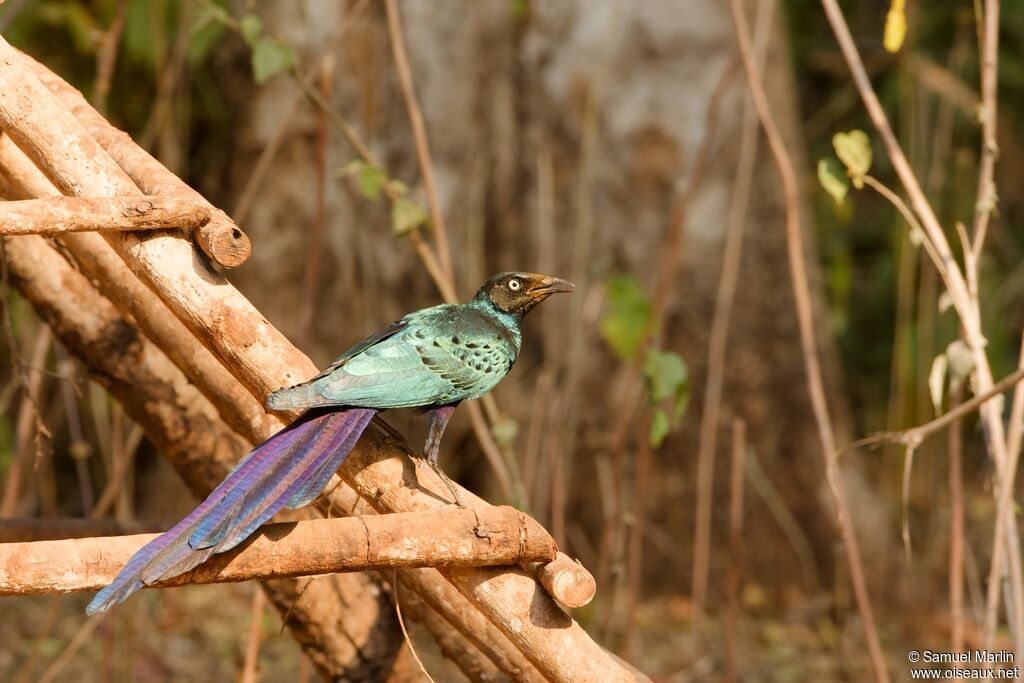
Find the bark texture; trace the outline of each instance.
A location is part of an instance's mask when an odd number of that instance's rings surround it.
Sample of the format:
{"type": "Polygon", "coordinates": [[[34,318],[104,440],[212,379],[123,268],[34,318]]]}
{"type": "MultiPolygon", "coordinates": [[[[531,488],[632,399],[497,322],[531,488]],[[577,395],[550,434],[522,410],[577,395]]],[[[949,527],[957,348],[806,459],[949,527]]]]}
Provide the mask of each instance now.
{"type": "Polygon", "coordinates": [[[100,199],[57,197],[45,200],[8,201],[0,205],[0,234],[11,236],[22,234],[38,234],[53,235],[58,233],[112,230],[140,230],[166,228],[196,228],[208,222],[210,215],[206,207],[192,200],[175,197],[165,198],[100,199]]]}
{"type": "MultiPolygon", "coordinates": [[[[192,571],[153,585],[161,587],[201,583],[219,583],[410,567],[513,564],[519,562],[552,560],[556,553],[553,540],[540,526],[513,508],[497,507],[479,511],[465,509],[269,524],[235,550],[215,556],[192,571]]],[[[137,535],[0,544],[0,595],[23,595],[95,590],[111,582],[137,550],[160,534],[137,535]]]]}

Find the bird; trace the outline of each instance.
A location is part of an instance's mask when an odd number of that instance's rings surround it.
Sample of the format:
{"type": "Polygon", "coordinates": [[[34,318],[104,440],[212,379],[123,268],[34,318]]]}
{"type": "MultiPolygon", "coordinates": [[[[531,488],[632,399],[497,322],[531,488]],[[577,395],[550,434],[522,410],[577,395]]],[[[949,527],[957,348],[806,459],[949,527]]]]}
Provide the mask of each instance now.
{"type": "Polygon", "coordinates": [[[487,279],[470,302],[431,306],[409,314],[351,347],[311,380],[272,392],[265,404],[270,411],[303,411],[293,422],[250,451],[203,502],[177,524],[138,550],[110,584],[100,590],[86,608],[88,615],[105,611],[141,588],[192,570],[212,555],[233,549],[283,508],[296,509],[314,501],[379,411],[396,408],[414,408],[428,417],[428,432],[422,457],[446,484],[460,507],[464,505],[454,485],[438,466],[441,438],[454,409],[463,401],[478,398],[492,390],[512,369],[522,346],[521,322],[526,314],[552,294],[574,292],[575,286],[566,280],[528,272],[503,272],[487,279]]]}

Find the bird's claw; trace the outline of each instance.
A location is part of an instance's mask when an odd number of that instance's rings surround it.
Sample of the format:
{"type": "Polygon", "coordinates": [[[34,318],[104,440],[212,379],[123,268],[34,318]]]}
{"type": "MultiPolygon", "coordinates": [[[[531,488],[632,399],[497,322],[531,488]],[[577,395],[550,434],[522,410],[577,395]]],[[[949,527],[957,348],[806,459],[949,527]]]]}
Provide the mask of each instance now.
{"type": "Polygon", "coordinates": [[[463,497],[459,491],[456,485],[440,467],[434,459],[427,457],[425,460],[446,486],[453,496],[455,505],[460,508],[465,509],[467,505],[463,497]]]}

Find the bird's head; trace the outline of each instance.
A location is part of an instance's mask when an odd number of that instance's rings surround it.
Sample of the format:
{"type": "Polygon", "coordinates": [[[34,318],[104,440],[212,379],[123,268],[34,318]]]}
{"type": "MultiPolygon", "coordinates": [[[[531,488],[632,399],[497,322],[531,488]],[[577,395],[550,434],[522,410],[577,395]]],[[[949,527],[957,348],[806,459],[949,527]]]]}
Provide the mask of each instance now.
{"type": "Polygon", "coordinates": [[[576,287],[566,280],[538,274],[521,272],[505,272],[490,277],[483,285],[477,294],[477,299],[488,301],[500,311],[513,314],[521,317],[552,294],[574,292],[576,287]]]}

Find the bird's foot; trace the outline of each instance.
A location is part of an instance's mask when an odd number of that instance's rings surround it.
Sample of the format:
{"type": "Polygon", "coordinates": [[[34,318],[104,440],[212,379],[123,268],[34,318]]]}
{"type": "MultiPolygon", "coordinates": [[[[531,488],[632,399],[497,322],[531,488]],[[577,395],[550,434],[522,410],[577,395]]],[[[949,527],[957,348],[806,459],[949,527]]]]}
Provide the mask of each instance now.
{"type": "Polygon", "coordinates": [[[425,459],[432,469],[444,483],[453,496],[455,504],[460,508],[466,509],[467,505],[457,486],[440,467],[434,459],[427,457],[425,459]]]}

